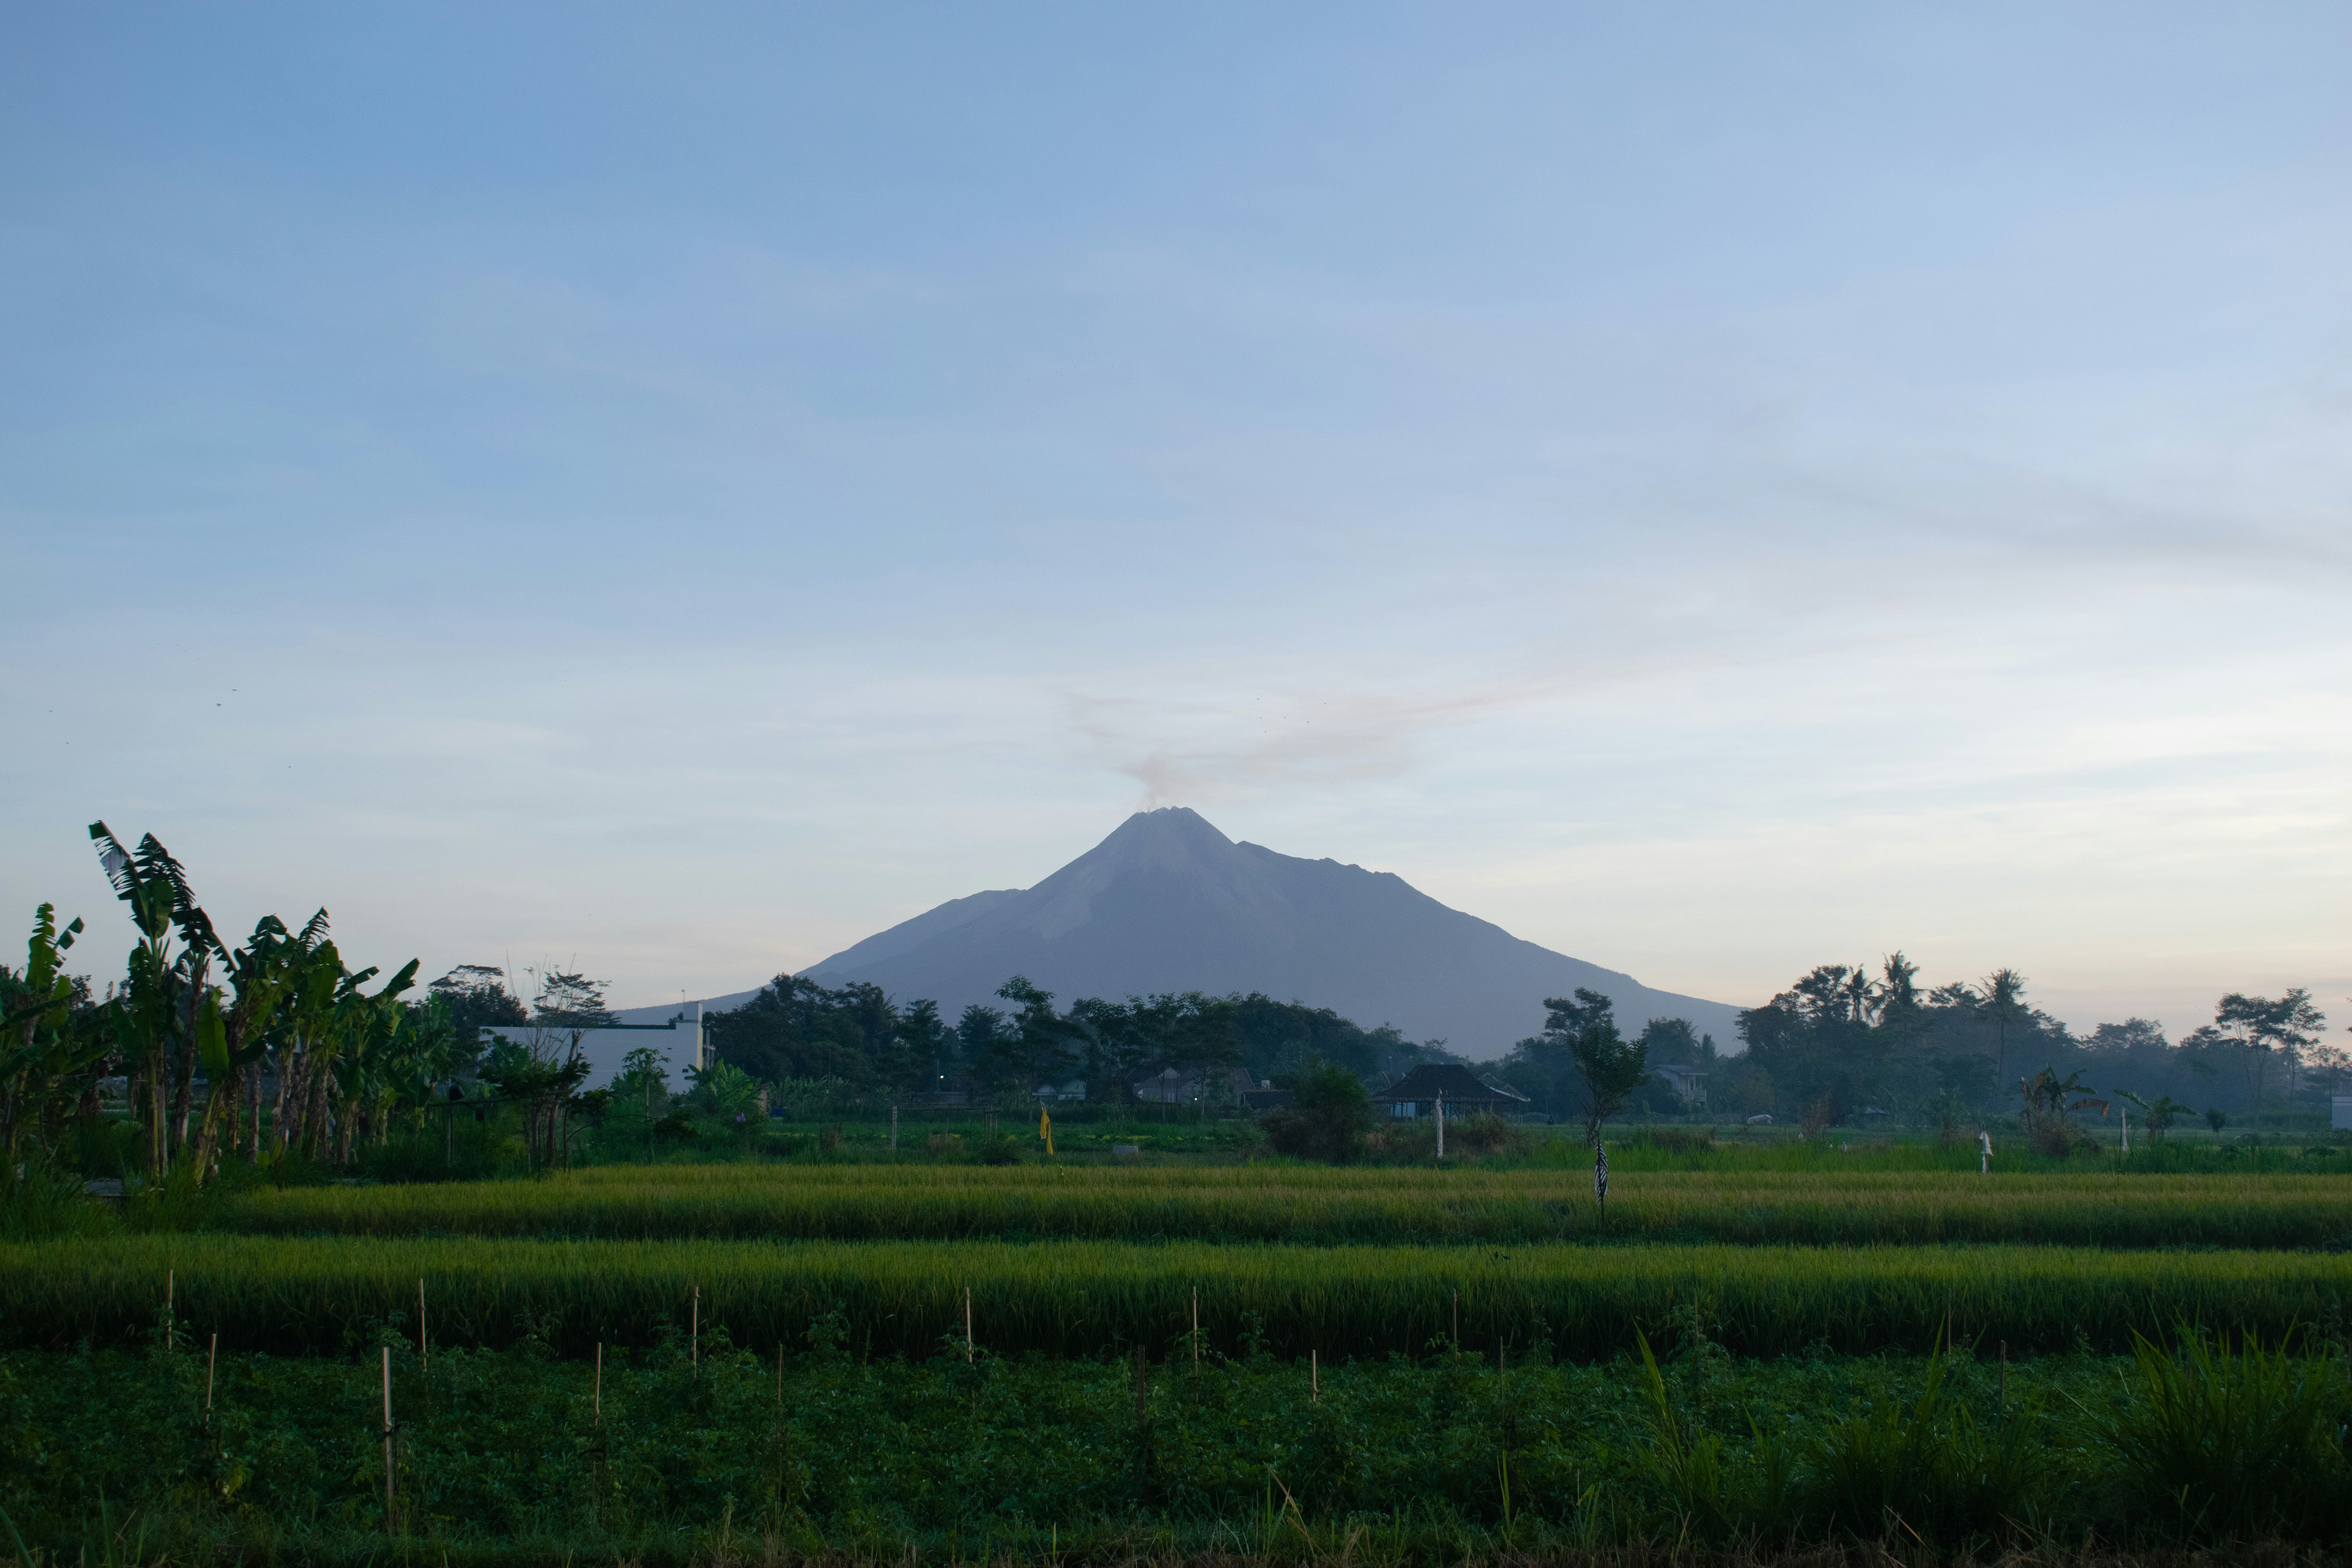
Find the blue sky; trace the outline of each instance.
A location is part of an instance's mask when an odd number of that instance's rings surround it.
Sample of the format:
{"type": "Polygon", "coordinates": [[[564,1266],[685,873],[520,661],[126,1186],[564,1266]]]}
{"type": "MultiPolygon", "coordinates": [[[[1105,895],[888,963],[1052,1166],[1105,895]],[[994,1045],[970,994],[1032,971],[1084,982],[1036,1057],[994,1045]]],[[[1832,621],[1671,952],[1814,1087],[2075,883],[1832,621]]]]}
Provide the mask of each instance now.
{"type": "Polygon", "coordinates": [[[1664,988],[1752,1003],[1811,965],[1906,949],[1937,980],[2014,963],[2061,1017],[2201,1021],[2220,990],[2307,985],[2352,1017],[2352,15],[2340,6],[503,7],[68,7],[2,4],[0,47],[0,531],[11,626],[0,900],[116,921],[80,835],[92,816],[168,842],[225,924],[329,904],[349,952],[374,961],[579,963],[632,1003],[742,988],[954,895],[1035,881],[1144,805],[1190,804],[1236,837],[1396,871],[1451,904],[1664,988]]]}

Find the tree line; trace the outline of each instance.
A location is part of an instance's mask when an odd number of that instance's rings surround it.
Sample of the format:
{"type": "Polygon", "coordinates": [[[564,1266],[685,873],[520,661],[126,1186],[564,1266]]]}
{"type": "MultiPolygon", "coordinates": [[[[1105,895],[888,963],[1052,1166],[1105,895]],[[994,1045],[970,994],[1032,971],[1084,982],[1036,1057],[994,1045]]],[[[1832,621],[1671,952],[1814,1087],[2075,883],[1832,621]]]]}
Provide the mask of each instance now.
{"type": "Polygon", "coordinates": [[[1055,994],[1015,974],[995,993],[1003,1006],[971,1004],[950,1022],[929,998],[899,1004],[870,983],[853,983],[833,989],[806,975],[779,974],[740,1007],[705,1018],[706,1040],[715,1057],[761,1080],[832,1079],[902,1100],[944,1089],[988,1099],[1082,1079],[1093,1097],[1115,1096],[1143,1074],[1172,1067],[1187,1069],[1244,1068],[1258,1082],[1286,1077],[1314,1062],[1334,1063],[1369,1081],[1394,1078],[1420,1060],[1454,1059],[1440,1041],[1411,1042],[1391,1026],[1367,1029],[1330,1010],[1255,993],[1215,996],[1195,991],[1110,1000],[1086,996],[1057,1009],[1055,994]]]}
{"type": "Polygon", "coordinates": [[[2032,1102],[2043,1068],[2055,1082],[2074,1082],[2147,1105],[2167,1102],[2175,1115],[2195,1106],[2228,1116],[2320,1101],[2344,1086],[2352,1056],[2324,1038],[2325,1016],[2304,987],[2271,998],[2232,992],[2219,999],[2213,1018],[2172,1041],[2158,1023],[2136,1016],[2078,1035],[2028,1001],[2028,981],[2014,969],[2001,968],[1978,981],[1922,987],[1917,968],[1899,951],[1883,959],[1875,973],[1861,964],[1819,965],[1766,1003],[1738,1015],[1744,1054],[1722,1058],[1704,1040],[1697,1051],[1668,1057],[1708,1070],[1712,1107],[1718,1114],[1793,1116],[1836,1125],[1883,1115],[1903,1121],[1948,1123],[2032,1102]]]}

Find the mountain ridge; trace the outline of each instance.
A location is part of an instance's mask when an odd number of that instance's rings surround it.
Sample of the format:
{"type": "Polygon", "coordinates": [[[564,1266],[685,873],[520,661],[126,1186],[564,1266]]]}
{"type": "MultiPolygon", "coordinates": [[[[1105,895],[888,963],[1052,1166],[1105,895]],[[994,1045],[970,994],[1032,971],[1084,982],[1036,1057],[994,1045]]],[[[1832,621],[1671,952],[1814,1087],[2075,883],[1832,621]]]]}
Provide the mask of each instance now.
{"type": "Polygon", "coordinates": [[[803,972],[830,986],[870,981],[902,1001],[931,996],[950,1020],[969,1003],[996,1004],[995,988],[1018,973],[1063,1000],[1197,990],[1214,994],[1255,992],[1329,1008],[1368,1028],[1389,1022],[1413,1038],[1439,1038],[1472,1059],[1491,1059],[1543,1025],[1543,999],[1582,985],[1611,996],[1629,1035],[1651,1018],[1683,1016],[1727,1050],[1737,1045],[1730,1005],[1654,990],[1622,973],[1549,950],[1429,897],[1398,876],[1327,858],[1309,860],[1227,837],[1189,807],[1135,813],[1096,847],[1027,889],[996,889],[946,902],[835,953],[803,972]]]}

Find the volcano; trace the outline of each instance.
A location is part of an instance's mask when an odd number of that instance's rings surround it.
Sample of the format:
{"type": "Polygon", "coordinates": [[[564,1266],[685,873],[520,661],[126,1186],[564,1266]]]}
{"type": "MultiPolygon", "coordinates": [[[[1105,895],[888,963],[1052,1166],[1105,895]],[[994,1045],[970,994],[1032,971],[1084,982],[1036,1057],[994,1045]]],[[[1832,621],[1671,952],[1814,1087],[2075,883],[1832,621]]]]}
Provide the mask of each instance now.
{"type": "Polygon", "coordinates": [[[1545,999],[1582,986],[1609,996],[1628,1036],[1652,1018],[1685,1017],[1725,1049],[1737,1048],[1731,1005],[1649,989],[1627,975],[1549,950],[1434,900],[1396,876],[1328,859],[1307,860],[1228,838],[1192,809],[1172,807],[1133,815],[1100,844],[1029,889],[984,891],[950,901],[833,955],[805,972],[829,987],[870,981],[899,1001],[933,997],[950,1020],[969,1003],[999,1004],[993,993],[1010,976],[1023,973],[1066,1005],[1075,999],[1199,990],[1213,994],[1256,992],[1328,1008],[1368,1028],[1387,1023],[1415,1039],[1438,1038],[1471,1059],[1491,1059],[1543,1026],[1545,999]]]}

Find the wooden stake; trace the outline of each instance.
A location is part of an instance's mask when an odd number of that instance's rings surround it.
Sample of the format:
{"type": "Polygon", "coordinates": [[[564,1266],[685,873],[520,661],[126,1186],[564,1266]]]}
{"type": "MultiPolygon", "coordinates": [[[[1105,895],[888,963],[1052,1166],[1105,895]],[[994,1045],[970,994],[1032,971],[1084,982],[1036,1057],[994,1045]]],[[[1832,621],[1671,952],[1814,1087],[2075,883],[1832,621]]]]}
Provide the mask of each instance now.
{"type": "Polygon", "coordinates": [[[690,1368],[698,1374],[698,1317],[699,1288],[698,1284],[694,1289],[693,1297],[690,1342],[690,1368]]]}
{"type": "Polygon", "coordinates": [[[175,1270],[167,1270],[166,1352],[176,1350],[175,1292],[175,1270]]]}
{"type": "Polygon", "coordinates": [[[208,1421],[212,1412],[214,1402],[215,1371],[216,1364],[217,1344],[217,1331],[211,1335],[210,1348],[207,1365],[207,1387],[205,1409],[208,1421]]]}
{"type": "Polygon", "coordinates": [[[603,1353],[603,1343],[598,1341],[595,1352],[595,1369],[593,1398],[594,1417],[597,1424],[601,1425],[601,1382],[603,1353]]]}
{"type": "Polygon", "coordinates": [[[1314,1349],[1310,1349],[1310,1403],[1319,1403],[1319,1352],[1314,1349]]]}
{"type": "Polygon", "coordinates": [[[966,1331],[966,1353],[968,1365],[972,1363],[973,1356],[972,1308],[971,1289],[967,1287],[964,1292],[964,1310],[966,1331]]]}
{"type": "Polygon", "coordinates": [[[394,1477],[394,1431],[393,1415],[389,1358],[389,1350],[386,1346],[382,1352],[383,1404],[383,1438],[385,1472],[386,1531],[392,1530],[395,1498],[394,1477]]]}
{"type": "Polygon", "coordinates": [[[419,1281],[419,1348],[420,1363],[426,1358],[427,1351],[425,1283],[421,1276],[419,1281]]]}

